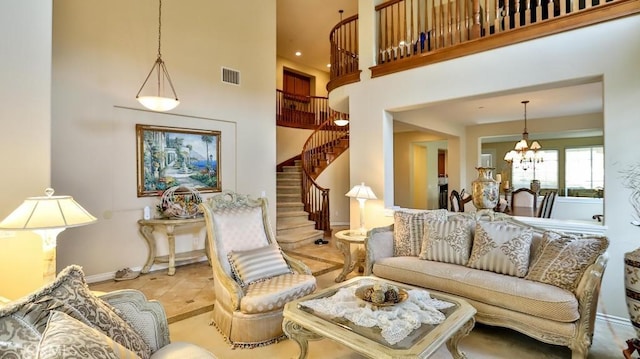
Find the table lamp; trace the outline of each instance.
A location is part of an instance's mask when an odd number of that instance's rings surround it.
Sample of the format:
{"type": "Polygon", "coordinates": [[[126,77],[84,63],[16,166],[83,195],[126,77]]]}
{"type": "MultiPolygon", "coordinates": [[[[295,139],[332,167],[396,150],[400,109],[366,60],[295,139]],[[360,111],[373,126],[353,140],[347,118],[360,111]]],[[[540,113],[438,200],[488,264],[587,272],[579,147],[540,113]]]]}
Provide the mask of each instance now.
{"type": "Polygon", "coordinates": [[[358,200],[360,209],[360,226],[359,231],[362,235],[366,233],[365,222],[365,213],[364,209],[365,207],[365,203],[367,199],[377,199],[376,195],[373,192],[369,186],[365,186],[364,181],[360,184],[353,187],[349,192],[345,194],[348,197],[354,198],[358,200]]]}
{"type": "Polygon", "coordinates": [[[53,281],[56,275],[56,239],[58,234],[68,228],[89,224],[98,220],[76,202],[71,196],[53,196],[54,190],[48,187],[45,191],[46,196],[38,197],[29,197],[16,209],[0,223],[0,230],[30,230],[40,235],[42,239],[44,258],[43,278],[45,283],[53,281]]]}

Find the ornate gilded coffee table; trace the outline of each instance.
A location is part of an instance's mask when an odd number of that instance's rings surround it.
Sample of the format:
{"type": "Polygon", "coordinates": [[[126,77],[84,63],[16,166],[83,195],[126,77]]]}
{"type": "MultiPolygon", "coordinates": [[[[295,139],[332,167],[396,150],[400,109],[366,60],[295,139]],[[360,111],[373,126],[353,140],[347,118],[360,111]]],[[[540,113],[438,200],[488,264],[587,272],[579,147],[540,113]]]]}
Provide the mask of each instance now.
{"type": "Polygon", "coordinates": [[[370,358],[428,358],[445,343],[453,358],[458,359],[467,358],[458,348],[458,342],[471,331],[475,323],[474,316],[477,310],[465,301],[445,294],[429,291],[430,297],[454,304],[451,308],[441,310],[445,317],[444,321],[436,325],[423,324],[412,332],[404,339],[392,345],[382,337],[380,329],[375,327],[369,328],[359,326],[344,318],[330,318],[314,311],[301,303],[314,299],[325,298],[335,295],[341,288],[352,287],[357,287],[372,280],[395,285],[406,290],[422,289],[374,277],[356,277],[297,300],[287,303],[284,308],[283,330],[287,336],[297,342],[300,348],[300,359],[306,358],[308,349],[308,341],[327,338],[342,344],[370,358]]]}

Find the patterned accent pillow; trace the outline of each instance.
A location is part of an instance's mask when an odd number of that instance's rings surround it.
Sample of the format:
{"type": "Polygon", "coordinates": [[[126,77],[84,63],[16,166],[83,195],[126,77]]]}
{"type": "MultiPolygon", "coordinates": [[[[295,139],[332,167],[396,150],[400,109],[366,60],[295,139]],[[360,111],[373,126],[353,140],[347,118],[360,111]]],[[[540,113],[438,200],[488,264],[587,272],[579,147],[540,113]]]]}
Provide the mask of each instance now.
{"type": "Polygon", "coordinates": [[[50,315],[38,349],[37,358],[42,359],[77,358],[131,359],[139,358],[135,353],[127,349],[99,331],[82,323],[62,312],[52,311],[50,315]]]}
{"type": "Polygon", "coordinates": [[[394,256],[417,256],[420,254],[425,221],[446,221],[448,213],[447,209],[436,210],[426,210],[402,209],[394,212],[394,256]]]}
{"type": "Polygon", "coordinates": [[[424,234],[422,245],[422,250],[419,257],[422,259],[449,263],[462,265],[466,265],[469,259],[473,240],[471,226],[473,222],[465,220],[450,220],[446,221],[428,221],[425,223],[424,234]]]}
{"type": "Polygon", "coordinates": [[[531,280],[549,284],[563,288],[569,291],[574,291],[578,285],[579,281],[587,267],[595,262],[596,258],[605,252],[609,244],[608,238],[599,236],[583,237],[569,235],[548,231],[544,233],[542,245],[542,249],[539,255],[532,264],[529,272],[525,278],[531,280]]]}
{"type": "Polygon", "coordinates": [[[10,322],[9,334],[0,330],[0,339],[8,335],[23,334],[28,330],[41,334],[45,328],[43,318],[48,318],[48,312],[52,310],[63,311],[71,316],[91,325],[144,359],[150,358],[151,350],[149,346],[139,334],[123,319],[116,312],[114,308],[91,293],[86,282],[81,267],[76,265],[71,265],[60,272],[55,280],[34,293],[12,305],[0,309],[0,327],[13,318],[14,322],[10,322]],[[14,324],[16,320],[20,321],[22,328],[14,324]]]}
{"type": "Polygon", "coordinates": [[[232,251],[228,253],[228,259],[234,276],[241,286],[245,286],[283,274],[288,274],[293,273],[283,256],[280,248],[276,244],[244,251],[232,251]]]}
{"type": "Polygon", "coordinates": [[[512,276],[523,277],[527,274],[529,263],[530,250],[532,239],[532,229],[516,226],[503,222],[483,222],[477,221],[472,252],[467,266],[473,268],[491,271],[512,276]]]}

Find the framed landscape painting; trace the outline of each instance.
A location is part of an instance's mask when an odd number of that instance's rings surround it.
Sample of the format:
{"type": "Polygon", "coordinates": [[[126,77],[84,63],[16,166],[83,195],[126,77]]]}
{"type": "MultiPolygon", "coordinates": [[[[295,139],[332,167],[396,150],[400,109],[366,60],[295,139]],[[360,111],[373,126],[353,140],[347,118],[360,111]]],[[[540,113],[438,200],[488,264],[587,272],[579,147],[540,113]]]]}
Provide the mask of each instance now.
{"type": "Polygon", "coordinates": [[[136,124],[137,158],[137,197],[152,196],[161,196],[164,190],[176,186],[183,186],[195,189],[200,192],[221,192],[220,173],[220,155],[221,131],[178,128],[136,124]]]}

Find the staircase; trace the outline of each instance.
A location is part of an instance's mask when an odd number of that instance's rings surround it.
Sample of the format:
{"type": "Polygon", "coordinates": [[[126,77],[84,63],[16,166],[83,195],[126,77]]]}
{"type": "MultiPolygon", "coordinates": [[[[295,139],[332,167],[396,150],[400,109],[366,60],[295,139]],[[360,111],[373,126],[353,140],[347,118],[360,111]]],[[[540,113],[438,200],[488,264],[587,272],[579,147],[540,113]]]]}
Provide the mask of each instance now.
{"type": "Polygon", "coordinates": [[[291,166],[284,166],[282,171],[277,172],[277,185],[276,189],[277,195],[276,233],[277,241],[283,250],[290,250],[306,244],[313,243],[315,240],[323,238],[323,231],[315,229],[315,222],[309,220],[309,214],[305,212],[301,197],[301,190],[302,172],[300,161],[295,161],[295,165],[291,166]]]}

